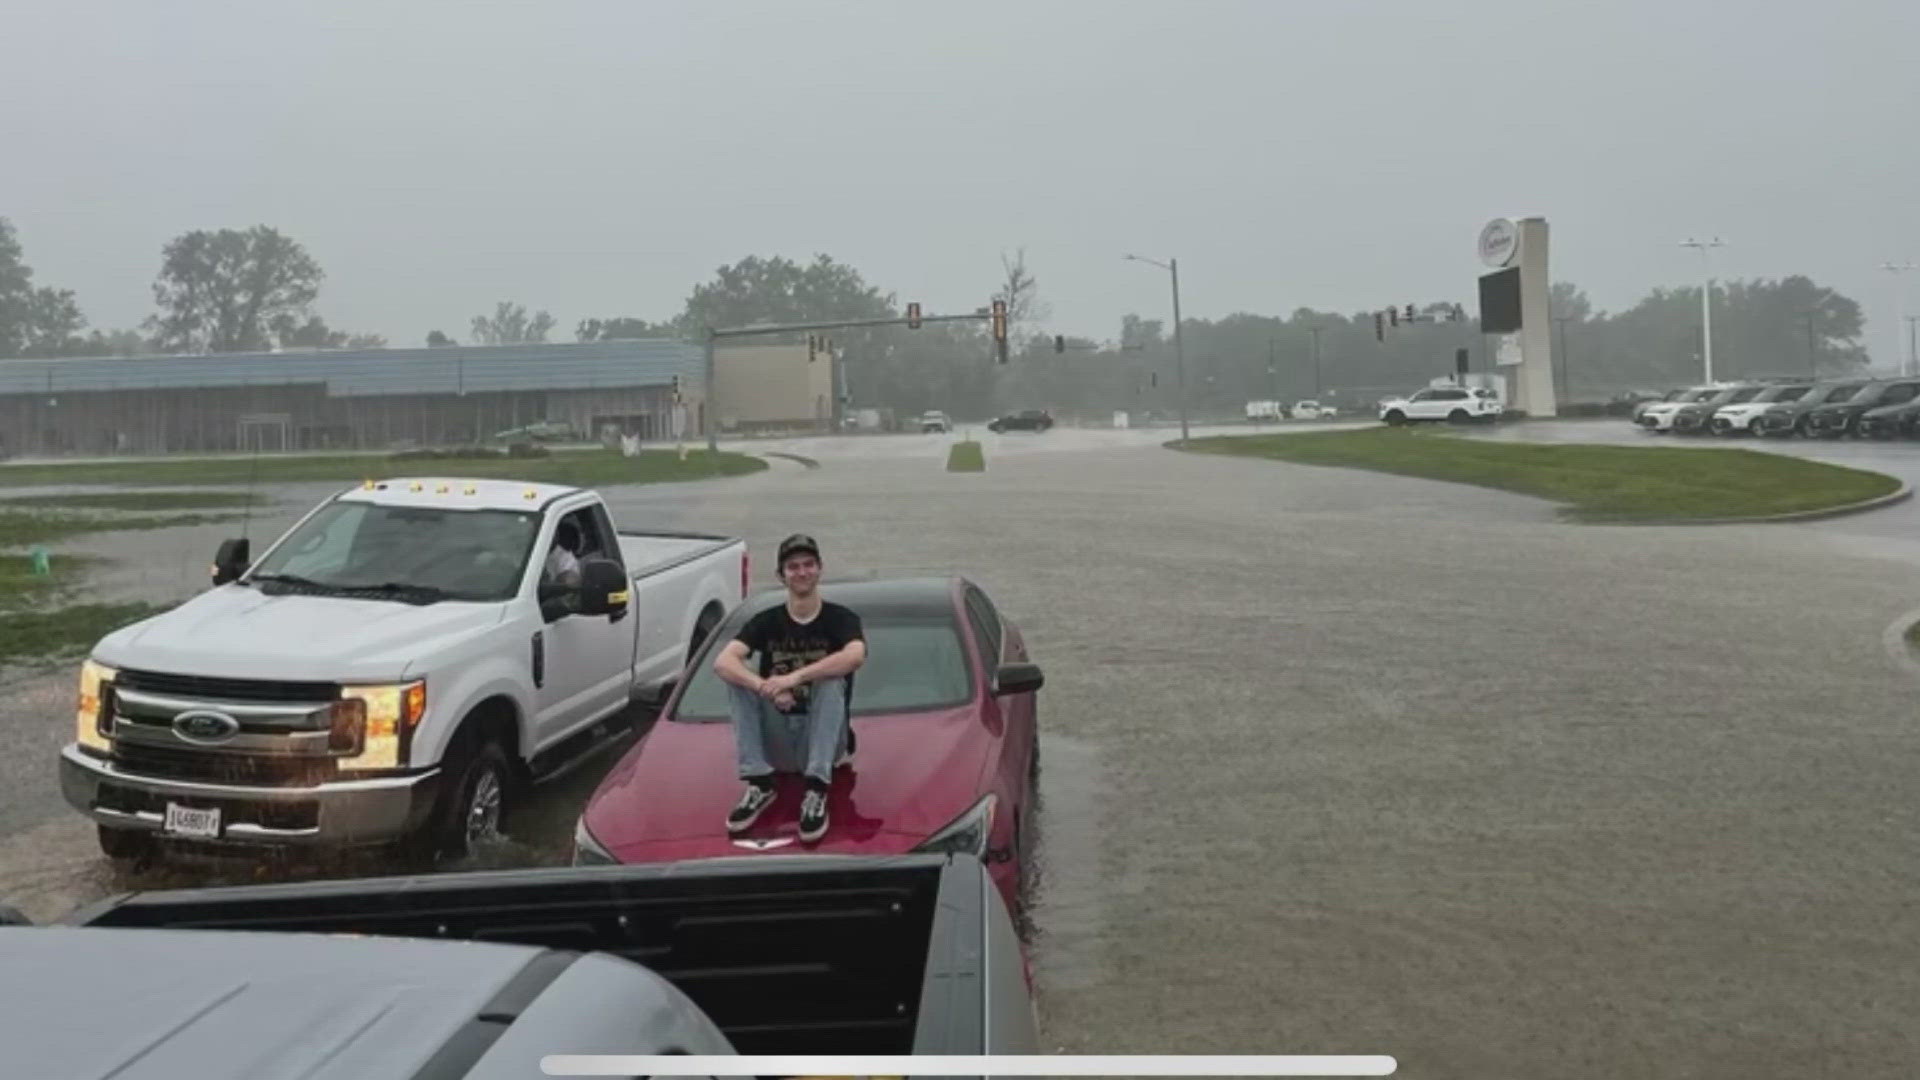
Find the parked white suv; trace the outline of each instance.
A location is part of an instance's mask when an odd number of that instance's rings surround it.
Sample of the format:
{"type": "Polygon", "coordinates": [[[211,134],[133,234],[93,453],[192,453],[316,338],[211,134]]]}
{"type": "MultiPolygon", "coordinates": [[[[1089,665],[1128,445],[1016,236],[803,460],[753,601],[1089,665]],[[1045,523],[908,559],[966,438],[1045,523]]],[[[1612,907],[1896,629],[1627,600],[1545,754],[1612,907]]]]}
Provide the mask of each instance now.
{"type": "Polygon", "coordinates": [[[1405,398],[1388,398],[1379,403],[1379,418],[1392,426],[1419,421],[1443,421],[1455,423],[1490,422],[1498,418],[1502,411],[1501,405],[1491,392],[1481,388],[1443,387],[1430,387],[1405,398]]]}

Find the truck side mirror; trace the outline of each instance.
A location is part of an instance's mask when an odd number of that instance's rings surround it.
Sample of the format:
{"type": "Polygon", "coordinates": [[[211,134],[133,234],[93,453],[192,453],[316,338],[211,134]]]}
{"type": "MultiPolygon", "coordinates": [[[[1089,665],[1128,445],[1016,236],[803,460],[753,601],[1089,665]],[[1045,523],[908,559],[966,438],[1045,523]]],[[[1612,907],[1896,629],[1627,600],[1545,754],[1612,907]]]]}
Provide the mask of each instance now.
{"type": "Polygon", "coordinates": [[[580,569],[581,581],[578,614],[590,616],[608,616],[616,620],[625,616],[630,602],[630,582],[624,569],[617,562],[601,558],[590,558],[582,562],[580,569]]]}
{"type": "Polygon", "coordinates": [[[1007,663],[999,666],[993,680],[992,692],[996,696],[1003,696],[1036,692],[1044,686],[1044,677],[1040,666],[1030,663],[1007,663]]]}
{"type": "Polygon", "coordinates": [[[219,544],[211,569],[211,583],[217,587],[237,580],[250,566],[250,541],[246,538],[230,538],[219,544]]]}

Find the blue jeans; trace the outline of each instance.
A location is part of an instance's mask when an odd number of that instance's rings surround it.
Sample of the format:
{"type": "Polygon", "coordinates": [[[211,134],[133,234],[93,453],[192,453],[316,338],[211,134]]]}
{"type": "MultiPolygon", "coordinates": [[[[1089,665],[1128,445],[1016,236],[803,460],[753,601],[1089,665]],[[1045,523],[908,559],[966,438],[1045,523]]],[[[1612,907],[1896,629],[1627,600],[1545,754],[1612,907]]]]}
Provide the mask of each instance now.
{"type": "Polygon", "coordinates": [[[730,716],[735,733],[739,775],[743,779],[763,778],[778,772],[803,772],[810,780],[829,784],[836,759],[844,746],[848,723],[847,685],[844,677],[813,681],[807,711],[793,714],[780,713],[772,703],[752,691],[730,684],[730,716]]]}

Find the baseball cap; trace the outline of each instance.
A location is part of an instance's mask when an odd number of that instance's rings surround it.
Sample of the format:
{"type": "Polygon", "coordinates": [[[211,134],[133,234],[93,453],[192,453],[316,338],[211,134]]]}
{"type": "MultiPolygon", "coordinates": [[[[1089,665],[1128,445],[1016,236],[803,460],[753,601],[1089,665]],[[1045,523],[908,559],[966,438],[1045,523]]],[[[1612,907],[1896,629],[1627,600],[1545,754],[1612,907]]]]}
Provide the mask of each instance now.
{"type": "Polygon", "coordinates": [[[821,556],[817,542],[810,536],[797,533],[789,536],[780,543],[776,562],[782,566],[791,555],[801,553],[810,553],[817,559],[821,556]]]}

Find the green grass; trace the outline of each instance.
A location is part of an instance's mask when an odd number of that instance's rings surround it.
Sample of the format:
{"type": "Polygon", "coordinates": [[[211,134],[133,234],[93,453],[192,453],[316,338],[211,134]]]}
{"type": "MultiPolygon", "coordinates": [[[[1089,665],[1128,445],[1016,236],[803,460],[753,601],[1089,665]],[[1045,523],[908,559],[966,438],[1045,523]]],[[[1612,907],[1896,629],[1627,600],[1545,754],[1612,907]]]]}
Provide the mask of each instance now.
{"type": "Polygon", "coordinates": [[[0,662],[39,658],[56,658],[80,655],[108,633],[162,611],[165,607],[139,603],[74,604],[49,611],[8,612],[0,619],[0,662]]]}
{"type": "Polygon", "coordinates": [[[215,524],[239,520],[239,514],[194,514],[130,517],[101,516],[38,511],[0,511],[0,547],[38,544],[88,533],[157,529],[215,524]]]}
{"type": "Polygon", "coordinates": [[[235,508],[258,504],[265,501],[256,495],[244,492],[191,491],[172,491],[85,493],[50,495],[41,494],[0,498],[0,513],[15,507],[61,509],[90,509],[136,511],[235,508]]]}
{"type": "Polygon", "coordinates": [[[962,441],[951,445],[947,465],[947,472],[982,472],[986,469],[982,445],[974,441],[962,441]]]}
{"type": "Polygon", "coordinates": [[[1513,491],[1564,503],[1563,516],[1585,522],[1668,522],[1751,517],[1832,508],[1892,493],[1901,485],[1889,476],[1774,454],[1735,449],[1689,449],[1579,445],[1543,445],[1485,440],[1439,432],[1381,428],[1355,431],[1196,439],[1183,448],[1195,452],[1260,457],[1302,464],[1357,468],[1513,491]]]}
{"type": "Polygon", "coordinates": [[[767,468],[765,461],[742,454],[691,449],[683,462],[673,450],[648,450],[631,459],[609,451],[559,452],[546,457],[453,461],[439,467],[434,461],[406,461],[371,455],[237,457],[201,459],[160,459],[98,463],[60,463],[0,466],[0,487],[70,484],[127,485],[235,484],[313,481],[351,482],[371,478],[413,475],[441,475],[600,487],[738,476],[767,468]]]}

